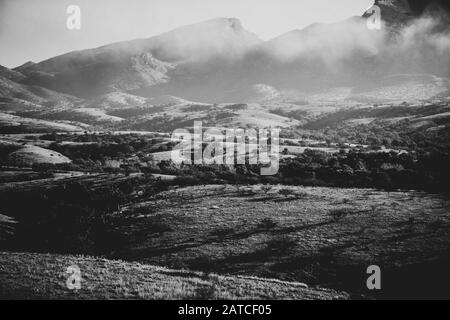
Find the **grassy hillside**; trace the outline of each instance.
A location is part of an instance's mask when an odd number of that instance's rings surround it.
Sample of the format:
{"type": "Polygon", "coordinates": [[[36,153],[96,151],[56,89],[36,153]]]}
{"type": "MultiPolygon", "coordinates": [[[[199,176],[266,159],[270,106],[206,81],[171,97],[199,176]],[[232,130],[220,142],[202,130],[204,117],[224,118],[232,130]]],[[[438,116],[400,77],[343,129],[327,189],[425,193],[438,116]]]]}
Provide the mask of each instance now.
{"type": "Polygon", "coordinates": [[[301,282],[351,293],[353,297],[412,298],[449,297],[450,237],[449,196],[410,191],[383,192],[371,189],[345,189],[335,188],[256,185],[252,186],[226,185],[199,186],[182,188],[173,186],[168,189],[155,181],[130,176],[97,174],[65,179],[3,184],[2,190],[1,212],[18,223],[5,223],[8,241],[0,244],[9,251],[47,252],[71,254],[80,253],[173,268],[239,276],[245,275],[291,282],[301,282]],[[366,290],[367,267],[374,264],[380,266],[383,273],[383,291],[374,293],[366,290]]]}
{"type": "Polygon", "coordinates": [[[177,268],[184,268],[230,274],[242,274],[281,279],[287,281],[298,281],[365,295],[372,295],[365,286],[366,268],[373,264],[381,266],[384,272],[385,286],[381,296],[386,297],[450,295],[444,284],[447,278],[445,268],[450,265],[448,254],[450,246],[450,217],[448,213],[449,201],[446,197],[416,192],[384,192],[366,189],[349,189],[290,187],[280,185],[271,187],[261,186],[244,187],[222,186],[190,187],[162,193],[152,200],[122,208],[122,213],[116,216],[118,229],[128,239],[115,254],[121,258],[177,268]],[[408,278],[421,274],[422,280],[408,284],[408,278]]]}
{"type": "Polygon", "coordinates": [[[198,299],[347,299],[347,294],[331,290],[317,289],[311,289],[301,283],[292,283],[266,279],[238,277],[231,277],[195,272],[172,270],[148,265],[81,256],[22,253],[0,252],[0,299],[16,298],[25,299],[198,299]],[[81,272],[81,289],[74,291],[67,289],[66,282],[70,274],[66,273],[68,266],[77,265],[81,272]]]}

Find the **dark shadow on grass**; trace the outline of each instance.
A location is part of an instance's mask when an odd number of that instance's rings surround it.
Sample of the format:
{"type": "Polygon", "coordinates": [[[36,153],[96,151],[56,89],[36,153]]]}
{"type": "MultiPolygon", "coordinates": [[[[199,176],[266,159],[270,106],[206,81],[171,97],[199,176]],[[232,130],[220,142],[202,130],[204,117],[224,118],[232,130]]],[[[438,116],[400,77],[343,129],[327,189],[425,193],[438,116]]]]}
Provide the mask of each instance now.
{"type": "Polygon", "coordinates": [[[293,201],[305,199],[304,197],[290,197],[286,198],[279,198],[274,200],[274,202],[278,203],[287,202],[291,202],[293,201]]]}

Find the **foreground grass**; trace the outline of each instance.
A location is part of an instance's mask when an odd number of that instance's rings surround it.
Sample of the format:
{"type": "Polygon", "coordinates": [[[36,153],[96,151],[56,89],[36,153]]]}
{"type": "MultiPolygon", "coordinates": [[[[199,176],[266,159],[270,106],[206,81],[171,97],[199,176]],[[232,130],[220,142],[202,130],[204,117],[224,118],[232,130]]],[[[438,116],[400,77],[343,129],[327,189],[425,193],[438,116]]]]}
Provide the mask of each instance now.
{"type": "Polygon", "coordinates": [[[183,299],[348,299],[347,294],[331,290],[309,288],[301,283],[292,283],[275,280],[244,277],[231,277],[195,272],[171,270],[148,265],[81,256],[73,256],[27,253],[0,252],[0,299],[7,299],[168,299],[172,300],[183,299]],[[66,273],[68,266],[77,265],[81,272],[81,289],[76,291],[67,289],[66,281],[70,275],[66,273]]]}
{"type": "MultiPolygon", "coordinates": [[[[282,186],[237,186],[211,185],[170,189],[114,208],[108,215],[107,231],[91,233],[106,241],[92,242],[95,251],[77,251],[58,247],[59,242],[51,239],[46,243],[46,234],[42,233],[31,241],[27,233],[27,215],[17,217],[5,210],[5,220],[0,222],[0,240],[3,229],[5,238],[3,251],[84,253],[89,252],[109,258],[167,267],[178,270],[193,270],[210,274],[222,274],[276,279],[288,282],[300,282],[351,293],[352,297],[397,298],[450,298],[450,200],[448,196],[415,192],[387,192],[365,189],[320,188],[282,186]],[[383,291],[374,292],[366,289],[367,269],[371,265],[379,265],[382,270],[383,291]],[[34,247],[35,241],[40,241],[46,246],[34,247]]],[[[199,288],[192,296],[216,296],[214,286],[199,288]]],[[[95,186],[110,183],[111,176],[88,177],[95,186]]],[[[73,225],[44,222],[70,232],[73,225]]],[[[21,189],[46,187],[22,183],[21,189]]],[[[30,217],[44,212],[30,210],[30,217]]],[[[32,226],[39,230],[39,223],[32,226]]]]}
{"type": "Polygon", "coordinates": [[[280,186],[202,186],[178,189],[162,193],[152,200],[124,208],[118,216],[118,228],[128,241],[112,255],[127,260],[132,260],[179,269],[199,270],[223,274],[248,275],[266,278],[275,278],[286,281],[298,281],[354,293],[358,296],[379,294],[381,298],[450,296],[450,287],[443,283],[449,278],[447,270],[450,265],[450,201],[447,197],[419,192],[387,192],[365,189],[292,187],[280,186]],[[384,288],[382,292],[369,292],[366,287],[367,267],[371,265],[379,265],[383,271],[384,288]]]}

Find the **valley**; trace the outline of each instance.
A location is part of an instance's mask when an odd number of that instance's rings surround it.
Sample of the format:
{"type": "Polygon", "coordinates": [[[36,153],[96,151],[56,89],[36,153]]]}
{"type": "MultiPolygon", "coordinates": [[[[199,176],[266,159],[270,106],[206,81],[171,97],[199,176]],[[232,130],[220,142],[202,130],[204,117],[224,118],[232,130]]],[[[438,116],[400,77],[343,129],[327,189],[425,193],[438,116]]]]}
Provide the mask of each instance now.
{"type": "MultiPolygon", "coordinates": [[[[265,300],[424,299],[448,299],[450,295],[450,166],[450,22],[448,6],[439,1],[374,1],[383,11],[383,30],[368,30],[364,14],[331,24],[319,23],[264,41],[246,29],[238,18],[219,18],[176,28],[160,35],[71,52],[12,68],[0,67],[0,299],[261,299],[265,300]],[[190,164],[195,152],[209,150],[203,134],[213,127],[219,137],[229,129],[279,130],[279,152],[273,157],[277,170],[270,175],[260,174],[266,165],[249,161],[263,152],[254,148],[263,140],[242,139],[247,149],[238,149],[239,138],[221,143],[236,158],[222,165],[220,153],[211,155],[214,161],[190,164]],[[369,290],[366,284],[368,266],[379,266],[382,273],[382,290],[369,290]],[[182,139],[172,133],[178,129],[191,134],[188,143],[201,142],[184,152],[173,152],[182,139]],[[67,268],[78,268],[82,277],[80,289],[71,290],[67,268]],[[203,124],[200,132],[194,132],[195,122],[203,124]]],[[[265,140],[271,151],[278,139],[272,137],[265,140]]]]}
{"type": "MultiPolygon", "coordinates": [[[[447,297],[446,276],[450,225],[448,193],[442,191],[447,182],[446,160],[439,166],[430,167],[425,154],[431,150],[435,132],[447,132],[448,102],[439,102],[428,106],[395,105],[347,108],[332,112],[308,113],[301,120],[281,129],[280,170],[277,175],[268,177],[257,176],[259,167],[206,165],[189,166],[172,164],[171,149],[179,142],[170,138],[170,132],[113,130],[56,131],[52,129],[45,133],[2,134],[1,207],[0,242],[4,257],[12,255],[18,259],[33,259],[38,275],[43,261],[56,267],[68,259],[80,266],[95,279],[99,262],[110,272],[119,268],[146,268],[169,267],[177,278],[155,280],[166,289],[158,295],[134,275],[108,297],[140,299],[170,297],[244,298],[249,296],[281,299],[354,298],[359,299],[437,297],[447,297]],[[381,293],[372,293],[365,288],[366,268],[374,264],[382,266],[385,287],[381,293]],[[227,281],[240,282],[247,278],[264,283],[263,296],[249,291],[226,291],[227,281]],[[179,287],[184,282],[183,270],[189,270],[187,277],[203,279],[199,288],[184,288],[180,293],[170,293],[173,288],[165,286],[166,280],[179,287]],[[266,279],[277,279],[290,293],[285,296],[279,288],[276,296],[268,291],[273,283],[266,279]],[[99,257],[88,261],[77,254],[86,254],[99,257]],[[308,289],[296,289],[296,283],[308,283],[308,289]],[[422,132],[418,141],[410,131],[422,132]],[[421,281],[409,281],[421,273],[421,281]],[[36,254],[22,254],[13,252],[36,252],[36,254]],[[425,185],[423,176],[430,180],[425,185]]],[[[76,298],[67,291],[33,292],[33,279],[13,280],[4,278],[0,290],[7,297],[24,294],[30,297],[47,297],[58,292],[57,297],[76,298]]],[[[79,297],[104,298],[108,289],[85,280],[92,293],[81,290],[79,297]]],[[[181,105],[179,109],[196,110],[196,105],[181,105]]],[[[12,266],[4,262],[4,275],[8,275],[12,266]]],[[[47,275],[49,283],[46,288],[54,286],[54,280],[47,275]]],[[[435,141],[443,151],[445,144],[435,141]]],[[[242,110],[246,105],[232,106],[242,110]]],[[[241,284],[250,289],[253,284],[241,284]]]]}
{"type": "Polygon", "coordinates": [[[151,99],[123,93],[111,93],[75,106],[39,106],[30,100],[5,100],[1,103],[0,246],[3,260],[0,293],[3,297],[150,299],[170,298],[241,299],[386,299],[448,296],[447,275],[450,226],[447,165],[450,100],[446,97],[409,101],[358,102],[347,99],[336,100],[336,90],[299,102],[269,100],[256,102],[208,104],[167,96],[151,99]],[[259,176],[259,166],[196,165],[174,164],[172,150],[180,141],[171,137],[173,130],[181,128],[192,130],[195,121],[202,121],[203,128],[276,128],[280,130],[280,169],[275,176],[259,176]],[[81,267],[86,277],[82,290],[76,294],[60,289],[61,276],[51,274],[71,262],[81,267]],[[374,264],[382,267],[384,288],[381,292],[371,292],[365,287],[366,267],[374,264]],[[10,277],[20,260],[34,265],[34,277],[10,277]],[[44,289],[34,281],[35,277],[46,279],[44,289]],[[158,291],[148,287],[148,281],[158,283],[158,291]],[[131,277],[122,270],[135,270],[131,277]],[[96,278],[103,279],[109,284],[97,283],[96,278]]]}

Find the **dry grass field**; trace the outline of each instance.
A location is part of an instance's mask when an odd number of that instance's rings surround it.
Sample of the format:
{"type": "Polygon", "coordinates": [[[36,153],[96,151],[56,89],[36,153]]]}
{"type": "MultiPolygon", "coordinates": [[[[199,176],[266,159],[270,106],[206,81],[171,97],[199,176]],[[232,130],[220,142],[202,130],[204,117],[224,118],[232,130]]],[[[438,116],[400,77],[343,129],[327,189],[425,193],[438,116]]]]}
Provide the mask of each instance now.
{"type": "Polygon", "coordinates": [[[281,299],[285,300],[298,299],[347,299],[349,295],[332,290],[318,289],[311,289],[301,283],[291,283],[274,280],[243,277],[229,277],[195,272],[171,270],[164,268],[134,263],[82,256],[0,252],[0,298],[5,299],[137,299],[162,299],[166,300],[191,299],[281,299]],[[74,265],[78,266],[81,274],[81,289],[69,290],[66,283],[69,276],[67,268],[74,265]]]}
{"type": "Polygon", "coordinates": [[[276,186],[270,187],[260,185],[248,187],[224,186],[202,186],[177,189],[159,194],[150,201],[123,208],[115,215],[119,222],[117,230],[130,240],[112,254],[122,258],[178,268],[184,268],[237,275],[248,275],[281,279],[287,281],[296,281],[349,291],[359,296],[373,295],[365,288],[366,268],[371,265],[379,265],[385,272],[385,286],[382,294],[388,297],[400,297],[419,294],[432,296],[438,292],[423,292],[431,288],[440,289],[448,296],[446,269],[449,265],[450,223],[449,199],[442,196],[415,192],[384,192],[366,189],[317,188],[276,186]],[[409,281],[419,273],[422,279],[409,281]]]}
{"type": "MultiPolygon", "coordinates": [[[[414,191],[389,192],[372,189],[355,189],[274,185],[199,185],[181,188],[173,186],[163,191],[116,206],[107,213],[109,230],[105,230],[109,240],[95,250],[97,258],[73,257],[77,247],[63,250],[55,243],[36,238],[44,247],[34,247],[35,242],[15,241],[15,230],[22,231],[32,216],[16,216],[3,212],[4,218],[0,223],[0,231],[13,247],[2,249],[2,296],[32,297],[87,298],[195,298],[199,281],[201,289],[205,283],[212,298],[257,298],[272,299],[333,298],[334,294],[314,297],[305,292],[292,292],[291,286],[298,287],[295,283],[307,283],[312,289],[311,294],[322,293],[322,288],[348,293],[349,298],[435,298],[450,297],[448,269],[450,265],[450,200],[447,196],[414,191]],[[67,264],[82,265],[90,281],[97,286],[89,292],[84,291],[77,296],[66,292],[55,270],[67,264]],[[242,277],[256,277],[260,279],[277,279],[275,283],[289,283],[285,289],[271,291],[273,280],[257,280],[259,284],[269,290],[254,287],[254,282],[247,291],[227,283],[210,283],[217,273],[229,281],[241,281],[242,277]],[[189,270],[195,280],[183,277],[168,280],[147,278],[143,275],[150,266],[159,266],[179,270],[189,270]],[[372,265],[379,265],[382,271],[382,290],[377,292],[369,291],[366,286],[367,268],[372,265]],[[18,251],[64,253],[68,256],[9,253],[18,251]],[[120,286],[112,276],[123,273],[130,285],[120,286]],[[32,282],[46,277],[49,288],[41,292],[40,286],[32,282]],[[114,269],[132,266],[138,271],[130,273],[114,269]],[[164,291],[158,291],[148,284],[153,281],[164,291]],[[184,281],[195,284],[186,290],[184,281]],[[111,276],[103,283],[104,271],[111,276]],[[102,258],[128,262],[111,262],[102,258]],[[281,292],[281,296],[273,297],[274,292],[281,292]]],[[[72,181],[86,183],[87,189],[99,192],[103,187],[118,184],[134,178],[117,175],[94,174],[86,176],[4,184],[0,191],[17,190],[24,192],[54,188],[72,181]]],[[[70,228],[65,231],[70,232],[72,226],[63,224],[61,228],[70,228]]]]}

